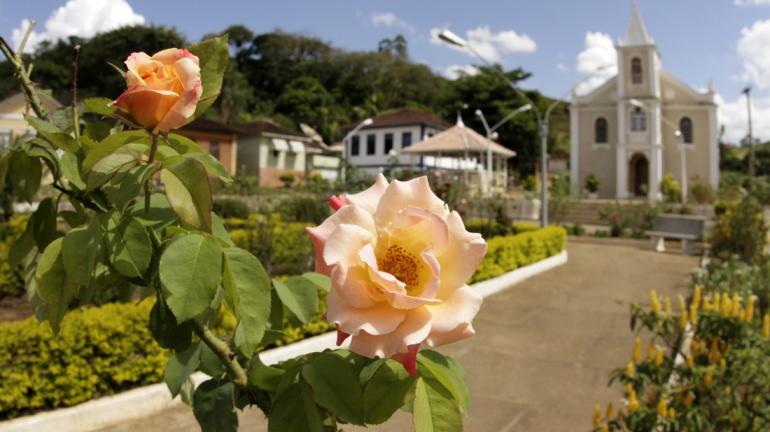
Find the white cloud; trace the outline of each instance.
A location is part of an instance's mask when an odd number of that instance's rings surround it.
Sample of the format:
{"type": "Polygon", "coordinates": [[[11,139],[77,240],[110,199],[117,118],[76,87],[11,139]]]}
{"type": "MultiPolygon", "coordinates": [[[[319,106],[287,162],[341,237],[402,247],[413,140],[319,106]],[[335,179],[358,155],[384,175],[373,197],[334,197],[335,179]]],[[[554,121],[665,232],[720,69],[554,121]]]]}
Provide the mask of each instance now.
{"type": "MultiPolygon", "coordinates": [[[[134,12],[127,0],[68,0],[65,4],[55,9],[46,21],[42,32],[32,32],[25,48],[25,52],[31,52],[41,41],[54,41],[72,36],[91,37],[98,33],[112,30],[129,25],[140,25],[145,23],[145,17],[134,12]]],[[[12,30],[12,38],[14,45],[18,46],[29,23],[28,19],[23,19],[19,28],[12,30]]]]}
{"type": "Polygon", "coordinates": [[[472,65],[451,65],[444,70],[443,75],[452,80],[453,80],[465,75],[473,76],[479,73],[479,69],[472,65]]]}
{"type": "Polygon", "coordinates": [[[744,27],[741,31],[741,37],[737,45],[738,52],[744,63],[744,74],[743,78],[754,83],[761,89],[770,88],[770,53],[767,48],[770,44],[770,20],[754,22],[751,27],[744,27]]]}
{"type": "Polygon", "coordinates": [[[585,94],[599,86],[607,80],[617,74],[617,55],[611,38],[608,34],[597,32],[588,32],[585,37],[584,50],[578,54],[576,64],[576,70],[584,76],[584,80],[579,83],[575,90],[577,94],[585,94]]]}
{"type": "MultiPolygon", "coordinates": [[[[493,62],[499,62],[502,58],[503,54],[514,53],[531,53],[536,51],[537,47],[535,41],[525,34],[519,34],[512,30],[501,31],[496,33],[491,31],[489,26],[480,26],[466,31],[466,38],[469,44],[486,60],[493,62]]],[[[440,40],[438,36],[444,28],[432,28],[430,31],[430,42],[433,44],[443,44],[444,42],[440,40]]],[[[455,46],[449,45],[451,47],[462,51],[473,56],[469,51],[455,46]]]]}
{"type": "Polygon", "coordinates": [[[394,27],[397,28],[401,28],[413,33],[415,32],[415,28],[410,24],[406,21],[398,17],[392,12],[385,12],[381,13],[371,13],[371,20],[372,24],[376,27],[380,27],[380,26],[388,28],[394,27]]]}
{"type": "Polygon", "coordinates": [[[770,5],[770,0],[734,0],[734,4],[738,5],[739,6],[757,6],[770,5]]]}
{"type": "Polygon", "coordinates": [[[569,71],[569,67],[564,64],[564,63],[561,62],[556,65],[557,70],[561,72],[567,72],[569,71]]]}
{"type": "MultiPolygon", "coordinates": [[[[719,106],[718,113],[718,124],[725,127],[725,140],[736,144],[748,134],[748,123],[747,106],[745,96],[741,95],[734,100],[730,101],[725,100],[720,94],[715,95],[716,101],[719,106]]],[[[770,139],[770,97],[752,94],[752,130],[754,138],[759,138],[764,141],[770,139]]]]}

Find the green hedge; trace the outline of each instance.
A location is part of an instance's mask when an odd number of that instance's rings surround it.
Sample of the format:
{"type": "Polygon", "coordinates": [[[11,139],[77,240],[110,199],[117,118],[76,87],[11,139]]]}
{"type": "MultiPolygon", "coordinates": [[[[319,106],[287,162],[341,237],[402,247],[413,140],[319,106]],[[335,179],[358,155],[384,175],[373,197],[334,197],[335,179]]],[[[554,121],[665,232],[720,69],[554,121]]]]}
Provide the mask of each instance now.
{"type": "Polygon", "coordinates": [[[488,250],[487,255],[471,279],[472,283],[493,278],[515,269],[541,260],[559,253],[566,247],[567,235],[566,230],[561,227],[552,226],[541,229],[527,231],[519,234],[488,239],[488,250]]]}
{"type": "Polygon", "coordinates": [[[12,267],[8,262],[8,255],[11,249],[12,244],[23,232],[26,227],[28,216],[16,216],[6,223],[0,223],[0,298],[22,295],[25,291],[25,287],[21,269],[12,267]]]}
{"type": "MultiPolygon", "coordinates": [[[[110,304],[99,307],[87,307],[71,312],[63,319],[60,337],[54,338],[46,323],[38,323],[34,317],[14,323],[0,323],[0,420],[37,411],[69,406],[97,397],[116,393],[134,387],[161,381],[168,353],[156,344],[148,330],[148,316],[153,302],[144,300],[138,304],[110,304]]],[[[489,251],[479,270],[473,275],[472,282],[486,279],[556,254],[565,248],[567,232],[561,227],[550,227],[545,229],[527,231],[521,234],[488,239],[489,251]]],[[[284,336],[273,344],[279,346],[332,330],[333,326],[322,318],[325,311],[325,301],[321,301],[316,319],[304,326],[294,326],[286,319],[284,336]]],[[[222,329],[232,328],[235,324],[233,316],[224,311],[217,326],[222,329]]]]}

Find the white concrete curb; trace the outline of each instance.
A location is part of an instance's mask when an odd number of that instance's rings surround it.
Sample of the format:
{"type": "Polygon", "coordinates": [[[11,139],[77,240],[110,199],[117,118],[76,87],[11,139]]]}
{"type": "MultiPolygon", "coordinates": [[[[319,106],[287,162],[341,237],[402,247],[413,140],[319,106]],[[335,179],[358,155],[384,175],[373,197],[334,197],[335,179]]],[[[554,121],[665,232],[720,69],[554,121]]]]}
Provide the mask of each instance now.
{"type": "MultiPolygon", "coordinates": [[[[18,418],[0,423],[0,432],[29,432],[36,431],[79,432],[92,432],[141,417],[152,415],[179,404],[179,400],[172,400],[165,382],[138,388],[86,402],[75,406],[18,418]]],[[[484,298],[506,289],[526,279],[566,263],[568,256],[566,250],[559,254],[488,280],[472,285],[484,298]]],[[[265,364],[272,365],[307,353],[316,352],[335,347],[336,335],[333,331],[322,335],[316,336],[285,346],[263,352],[259,355],[265,364]]],[[[196,385],[208,378],[204,373],[195,373],[192,378],[196,385]]]]}

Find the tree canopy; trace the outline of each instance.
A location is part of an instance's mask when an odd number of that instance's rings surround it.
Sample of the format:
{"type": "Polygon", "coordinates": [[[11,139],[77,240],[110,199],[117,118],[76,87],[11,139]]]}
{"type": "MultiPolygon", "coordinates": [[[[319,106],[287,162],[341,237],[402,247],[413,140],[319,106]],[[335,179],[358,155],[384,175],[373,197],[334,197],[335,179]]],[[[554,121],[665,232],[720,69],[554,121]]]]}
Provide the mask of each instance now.
{"type": "MultiPolygon", "coordinates": [[[[465,74],[454,80],[447,79],[427,66],[410,60],[407,39],[401,34],[381,40],[371,51],[346,51],[316,37],[279,31],[256,34],[244,25],[233,25],[218,34],[228,33],[232,61],[226,73],[221,96],[207,116],[229,123],[239,123],[258,118],[270,118],[293,130],[301,122],[311,125],[330,143],[343,137],[347,125],[387,110],[409,106],[418,107],[454,122],[458,110],[462,112],[465,123],[482,133],[484,129],[474,112],[480,108],[490,124],[494,124],[526,102],[511,89],[501,74],[519,85],[532,75],[519,68],[506,71],[499,66],[478,68],[479,74],[465,74]]],[[[35,65],[33,78],[43,88],[50,89],[55,97],[66,103],[70,97],[73,46],[81,45],[78,84],[80,96],[105,95],[117,97],[124,88],[123,78],[109,64],[123,68],[123,61],[132,51],[141,50],[151,54],[166,47],[187,45],[188,41],[173,28],[150,26],[132,26],[100,34],[88,40],[78,38],[42,44],[31,57],[35,65]]],[[[533,113],[523,113],[499,129],[499,141],[519,155],[511,161],[512,166],[524,172],[533,172],[539,152],[536,122],[533,113]]],[[[568,125],[566,108],[562,106],[555,111],[552,121],[551,150],[566,148],[568,125]]],[[[542,113],[553,100],[534,90],[525,90],[542,113]]],[[[14,80],[0,80],[0,99],[17,90],[14,80]]],[[[0,64],[0,76],[11,76],[11,69],[6,61],[0,64]]]]}

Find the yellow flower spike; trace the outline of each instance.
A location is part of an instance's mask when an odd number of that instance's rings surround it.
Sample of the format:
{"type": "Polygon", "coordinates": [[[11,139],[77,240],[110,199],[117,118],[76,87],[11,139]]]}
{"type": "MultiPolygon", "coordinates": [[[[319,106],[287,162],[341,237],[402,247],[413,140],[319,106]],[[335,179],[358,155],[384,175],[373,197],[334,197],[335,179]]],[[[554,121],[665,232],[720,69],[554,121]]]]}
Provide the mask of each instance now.
{"type": "Polygon", "coordinates": [[[676,416],[676,410],[672,407],[673,408],[669,408],[668,413],[668,417],[671,418],[675,418],[676,416]]]}
{"type": "Polygon", "coordinates": [[[716,292],[713,296],[713,309],[717,312],[719,312],[721,305],[721,294],[720,292],[716,292]]]}
{"type": "Polygon", "coordinates": [[[739,317],[741,308],[741,297],[739,294],[735,293],[733,296],[732,301],[732,316],[735,317],[739,317]]]}
{"type": "Polygon", "coordinates": [[[721,369],[723,370],[726,369],[727,365],[726,364],[726,360],[724,357],[719,360],[720,368],[721,369]]]}
{"type": "Polygon", "coordinates": [[[629,361],[626,367],[626,371],[625,371],[627,376],[632,378],[634,376],[635,372],[635,366],[634,362],[630,361],[629,361]]]}
{"type": "Polygon", "coordinates": [[[689,368],[693,368],[694,366],[694,360],[692,356],[693,355],[687,355],[686,358],[686,363],[689,368]]]}
{"type": "Polygon", "coordinates": [[[720,356],[719,345],[719,337],[714,337],[711,341],[708,354],[708,358],[710,363],[715,363],[719,360],[720,356]]]}
{"type": "Polygon", "coordinates": [[[704,383],[706,387],[710,387],[713,383],[713,367],[709,366],[704,375],[704,383]]]}
{"type": "Polygon", "coordinates": [[[745,321],[751,322],[753,320],[755,304],[757,297],[753,295],[749,297],[748,302],[746,309],[745,321]]]}
{"type": "Polygon", "coordinates": [[[707,296],[703,300],[703,310],[706,311],[711,311],[712,309],[712,307],[711,298],[707,296]]]}
{"type": "Polygon", "coordinates": [[[770,338],[770,314],[765,314],[763,318],[762,331],[763,337],[766,339],[770,338]]]}
{"type": "Polygon", "coordinates": [[[680,313],[682,311],[686,311],[686,303],[685,299],[682,295],[678,295],[678,301],[680,313]]]}
{"type": "Polygon", "coordinates": [[[634,344],[634,348],[631,359],[633,363],[636,363],[640,362],[641,358],[642,343],[640,338],[638,336],[635,340],[634,344]]]}
{"type": "Polygon", "coordinates": [[[602,426],[600,430],[602,432],[609,432],[609,428],[607,424],[606,424],[602,425],[602,426]]]}
{"type": "Polygon", "coordinates": [[[747,321],[747,309],[741,309],[740,313],[739,318],[740,321],[743,322],[747,321]]]}
{"type": "Polygon", "coordinates": [[[680,329],[684,331],[686,328],[688,321],[688,315],[687,311],[682,311],[680,317],[679,323],[680,327],[680,329]]]}
{"type": "Polygon", "coordinates": [[[690,307],[690,311],[689,318],[690,323],[693,327],[697,326],[698,318],[698,309],[696,304],[692,304],[690,307]]]}
{"type": "Polygon", "coordinates": [[[702,296],[702,287],[700,286],[696,286],[694,290],[693,299],[692,298],[692,303],[696,305],[696,307],[700,307],[702,296]]]}
{"type": "Polygon", "coordinates": [[[729,316],[732,310],[732,302],[728,295],[726,294],[722,296],[721,301],[720,310],[720,314],[722,318],[725,318],[729,316]]]}
{"type": "Polygon", "coordinates": [[[664,351],[662,347],[656,347],[656,352],[655,363],[658,367],[662,366],[664,359],[664,351]]]}
{"type": "Polygon", "coordinates": [[[661,307],[657,292],[656,290],[651,290],[650,293],[650,305],[652,312],[656,315],[660,313],[660,307],[661,307]]]}
{"type": "Polygon", "coordinates": [[[594,428],[598,427],[601,423],[602,417],[602,410],[600,405],[596,404],[594,407],[593,418],[593,426],[594,428]]]}
{"type": "Polygon", "coordinates": [[[605,418],[609,421],[613,419],[615,414],[613,404],[610,402],[608,402],[606,409],[605,418]]]}
{"type": "Polygon", "coordinates": [[[669,316],[672,315],[671,301],[670,300],[669,296],[665,296],[664,299],[663,303],[664,307],[664,311],[665,315],[669,316]]]}
{"type": "Polygon", "coordinates": [[[655,346],[653,342],[653,340],[650,340],[647,351],[647,360],[648,362],[652,362],[655,358],[656,352],[655,346]]]}
{"type": "Polygon", "coordinates": [[[628,396],[628,403],[627,408],[630,414],[631,413],[636,412],[639,408],[639,402],[636,393],[632,388],[631,391],[628,396]]]}
{"type": "Polygon", "coordinates": [[[657,411],[660,417],[666,417],[668,412],[668,409],[667,404],[665,399],[661,397],[657,405],[657,411]]]}

